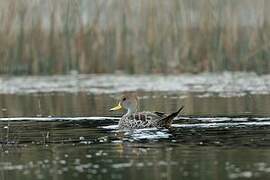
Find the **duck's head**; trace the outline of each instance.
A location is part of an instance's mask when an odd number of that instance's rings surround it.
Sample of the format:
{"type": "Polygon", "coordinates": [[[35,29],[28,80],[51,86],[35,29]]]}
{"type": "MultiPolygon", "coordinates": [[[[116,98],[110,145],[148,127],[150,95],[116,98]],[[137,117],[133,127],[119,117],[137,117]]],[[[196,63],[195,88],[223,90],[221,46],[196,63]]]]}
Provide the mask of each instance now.
{"type": "Polygon", "coordinates": [[[133,113],[137,111],[138,103],[138,99],[136,95],[134,94],[129,94],[127,93],[123,95],[122,96],[117,106],[113,108],[110,109],[110,111],[116,111],[124,108],[124,109],[128,110],[127,114],[126,115],[132,114],[133,113]]]}

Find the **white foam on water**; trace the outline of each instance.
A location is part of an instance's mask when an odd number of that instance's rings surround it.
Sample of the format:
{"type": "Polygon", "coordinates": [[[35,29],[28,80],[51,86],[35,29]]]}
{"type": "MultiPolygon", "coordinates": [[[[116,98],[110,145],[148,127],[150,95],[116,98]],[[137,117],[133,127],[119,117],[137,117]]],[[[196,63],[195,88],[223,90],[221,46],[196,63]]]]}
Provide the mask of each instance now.
{"type": "Polygon", "coordinates": [[[87,92],[96,94],[113,93],[119,93],[125,91],[132,91],[141,90],[150,92],[153,91],[176,91],[185,93],[190,92],[198,92],[203,94],[197,95],[201,97],[210,93],[214,93],[220,96],[226,97],[247,95],[245,93],[256,94],[270,94],[270,75],[262,75],[260,76],[253,73],[244,73],[236,72],[237,73],[228,72],[224,73],[203,73],[194,75],[192,74],[170,75],[125,75],[127,74],[119,75],[114,75],[110,74],[102,75],[68,75],[46,76],[31,76],[9,77],[0,77],[0,93],[13,94],[45,92],[69,92],[73,93],[80,92],[87,92]]]}
{"type": "Polygon", "coordinates": [[[242,126],[270,126],[270,121],[266,121],[268,122],[238,122],[218,123],[204,123],[188,124],[172,124],[172,127],[181,128],[203,128],[220,127],[225,127],[242,126]]]}
{"type": "Polygon", "coordinates": [[[99,121],[106,120],[116,120],[116,121],[120,119],[121,118],[113,117],[13,117],[9,118],[0,118],[0,122],[3,121],[74,121],[91,120],[101,120],[99,121]]]}

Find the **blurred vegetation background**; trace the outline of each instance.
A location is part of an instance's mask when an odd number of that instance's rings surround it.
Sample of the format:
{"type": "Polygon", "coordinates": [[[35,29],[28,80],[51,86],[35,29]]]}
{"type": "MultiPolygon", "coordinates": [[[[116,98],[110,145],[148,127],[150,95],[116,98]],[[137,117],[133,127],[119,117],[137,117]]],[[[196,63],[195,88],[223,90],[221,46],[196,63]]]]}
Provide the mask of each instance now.
{"type": "Polygon", "coordinates": [[[177,0],[52,0],[0,0],[0,73],[17,75],[26,74],[64,74],[73,71],[80,73],[114,73],[118,71],[128,73],[182,73],[187,72],[196,73],[200,72],[239,71],[254,71],[260,74],[270,72],[270,53],[269,49],[270,25],[270,1],[265,0],[177,0]]]}

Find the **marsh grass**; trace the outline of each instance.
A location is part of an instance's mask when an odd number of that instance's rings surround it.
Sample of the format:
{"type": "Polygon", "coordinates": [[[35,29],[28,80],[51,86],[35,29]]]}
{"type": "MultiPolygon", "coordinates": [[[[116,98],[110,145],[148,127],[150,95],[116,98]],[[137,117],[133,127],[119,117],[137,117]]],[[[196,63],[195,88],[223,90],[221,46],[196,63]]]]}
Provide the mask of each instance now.
{"type": "Polygon", "coordinates": [[[177,73],[190,72],[194,73],[206,71],[214,72],[221,71],[254,71],[258,73],[270,73],[270,53],[269,49],[270,25],[270,15],[268,11],[270,7],[270,2],[263,0],[225,0],[166,0],[74,0],[0,0],[0,74],[61,74],[76,71],[80,73],[114,73],[120,71],[128,73],[177,73]]]}

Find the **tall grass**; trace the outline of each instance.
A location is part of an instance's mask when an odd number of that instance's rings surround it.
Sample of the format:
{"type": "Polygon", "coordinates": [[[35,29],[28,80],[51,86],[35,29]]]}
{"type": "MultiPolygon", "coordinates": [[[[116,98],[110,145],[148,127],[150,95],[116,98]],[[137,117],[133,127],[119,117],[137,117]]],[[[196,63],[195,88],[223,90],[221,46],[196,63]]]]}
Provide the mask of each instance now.
{"type": "Polygon", "coordinates": [[[173,73],[213,71],[254,71],[258,73],[270,73],[270,53],[269,49],[270,25],[270,15],[268,10],[270,6],[270,1],[264,0],[199,0],[135,0],[32,0],[0,0],[0,74],[57,74],[68,73],[74,70],[80,73],[113,73],[119,71],[130,73],[173,73]]]}

